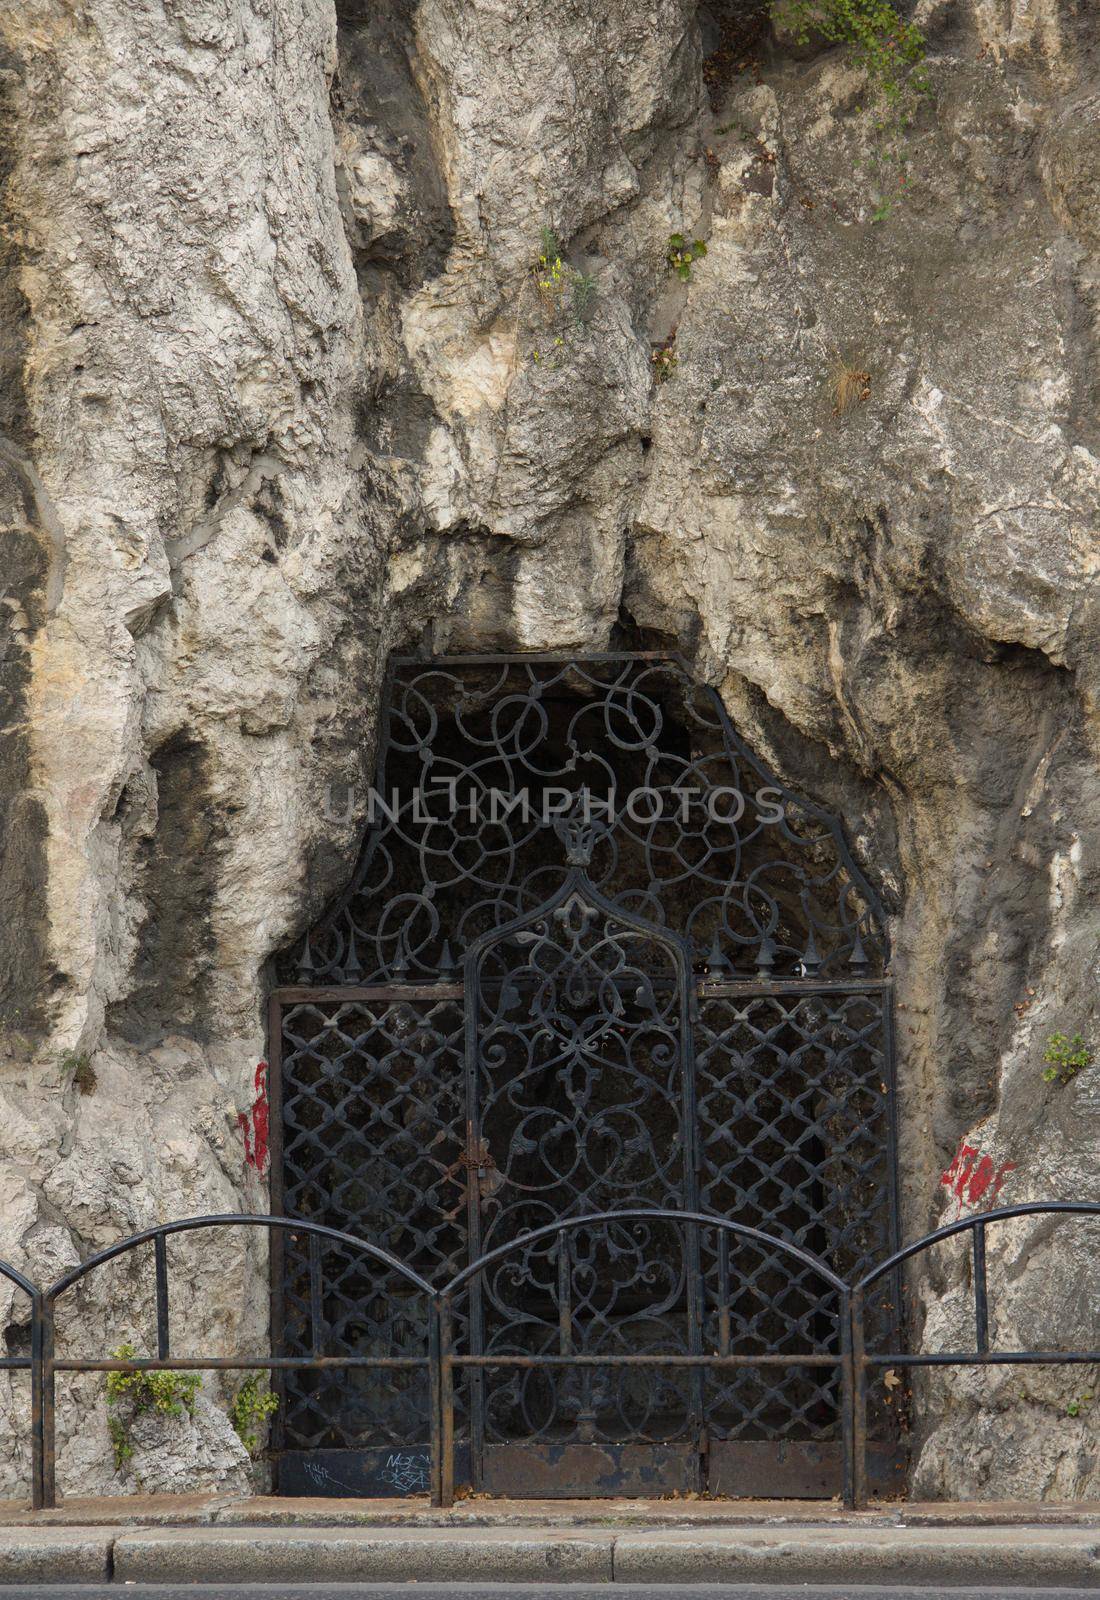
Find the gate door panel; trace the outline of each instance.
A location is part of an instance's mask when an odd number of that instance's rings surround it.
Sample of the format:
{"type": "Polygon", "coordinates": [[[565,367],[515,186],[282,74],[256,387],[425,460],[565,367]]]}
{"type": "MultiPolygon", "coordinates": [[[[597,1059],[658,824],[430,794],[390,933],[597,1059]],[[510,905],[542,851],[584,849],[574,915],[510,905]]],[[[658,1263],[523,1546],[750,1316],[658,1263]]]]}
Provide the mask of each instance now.
{"type": "MultiPolygon", "coordinates": [[[[679,941],[612,908],[577,870],[545,908],[477,946],[467,961],[467,1047],[472,1071],[471,1242],[478,1255],[506,1246],[548,1223],[599,1211],[640,1207],[695,1208],[694,1125],[685,950],[679,941]]],[[[598,1367],[513,1364],[481,1369],[469,1380],[474,1482],[490,1492],[556,1494],[659,1493],[698,1487],[701,1389],[692,1375],[656,1366],[639,1373],[598,1367]]],[[[472,1286],[470,1348],[473,1355],[519,1358],[561,1354],[685,1354],[698,1350],[701,1331],[696,1240],[684,1247],[680,1228],[656,1222],[608,1225],[516,1247],[472,1286]]]]}
{"type": "MultiPolygon", "coordinates": [[[[433,1283],[450,1276],[468,1261],[462,1001],[397,986],[287,1002],[280,1007],[281,1051],[281,1149],[272,1149],[278,1210],[365,1236],[433,1283]]],[[[275,1426],[281,1489],[284,1493],[382,1495],[428,1492],[429,1388],[426,1372],[369,1369],[285,1374],[275,1426]]],[[[277,1354],[333,1353],[385,1357],[423,1355],[426,1306],[411,1286],[326,1243],[322,1274],[314,1263],[320,1245],[290,1236],[275,1237],[273,1318],[277,1354]],[[315,1312],[321,1349],[311,1349],[315,1312]],[[323,1283],[323,1299],[317,1307],[317,1282],[323,1283]]]]}

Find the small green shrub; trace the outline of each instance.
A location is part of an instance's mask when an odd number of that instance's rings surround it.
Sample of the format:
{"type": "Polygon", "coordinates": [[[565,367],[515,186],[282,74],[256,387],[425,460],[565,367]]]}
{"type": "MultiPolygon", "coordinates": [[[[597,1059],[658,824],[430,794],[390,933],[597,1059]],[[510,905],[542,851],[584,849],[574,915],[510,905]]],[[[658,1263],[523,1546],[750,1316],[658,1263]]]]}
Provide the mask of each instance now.
{"type": "Polygon", "coordinates": [[[597,279],[594,274],[578,271],[573,274],[571,296],[573,317],[578,326],[584,322],[594,302],[597,289],[597,279]]]}
{"type": "Polygon", "coordinates": [[[1070,1401],[1066,1407],[1066,1414],[1071,1417],[1077,1417],[1089,1404],[1093,1400],[1092,1392],[1085,1392],[1070,1401]]]}
{"type": "Polygon", "coordinates": [[[246,1379],[234,1399],[230,1412],[230,1419],[236,1432],[251,1456],[255,1456],[259,1449],[259,1429],[267,1418],[273,1415],[278,1408],[279,1402],[277,1396],[267,1391],[261,1391],[259,1374],[253,1374],[246,1379]]]}
{"type": "MultiPolygon", "coordinates": [[[[201,1385],[201,1374],[170,1371],[109,1372],[106,1379],[108,1426],[113,1448],[116,1470],[120,1470],[131,1457],[130,1428],[138,1416],[150,1410],[166,1417],[194,1416],[196,1395],[201,1385]],[[111,1407],[115,1410],[125,1409],[126,1415],[110,1414],[111,1407]]],[[[125,1343],[112,1352],[113,1360],[132,1361],[137,1357],[133,1344],[125,1343]]]]}
{"type": "Polygon", "coordinates": [[[920,66],[926,54],[926,38],[919,27],[901,18],[890,0],[776,0],[772,10],[773,18],[804,45],[815,31],[831,43],[848,46],[853,62],[866,70],[874,92],[888,102],[897,102],[907,89],[923,95],[930,85],[920,66]]]}
{"type": "Polygon", "coordinates": [[[1059,1081],[1066,1085],[1083,1069],[1091,1064],[1092,1056],[1081,1034],[1076,1032],[1071,1040],[1065,1033],[1057,1032],[1049,1038],[1044,1054],[1044,1061],[1047,1065],[1041,1077],[1048,1082],[1059,1081]]]}
{"type": "Polygon", "coordinates": [[[926,52],[926,37],[917,25],[902,18],[890,0],[774,0],[772,17],[804,45],[815,32],[832,43],[847,46],[852,62],[866,72],[868,83],[868,110],[874,112],[874,137],[865,165],[876,195],[870,215],[872,223],[884,223],[890,216],[895,202],[905,194],[908,157],[906,137],[920,100],[930,93],[931,83],[923,65],[926,52]]]}
{"type": "Polygon", "coordinates": [[[683,233],[672,233],[669,238],[666,253],[666,259],[669,267],[683,282],[690,282],[692,275],[692,267],[695,261],[703,258],[707,253],[706,243],[699,239],[687,240],[683,233]]]}

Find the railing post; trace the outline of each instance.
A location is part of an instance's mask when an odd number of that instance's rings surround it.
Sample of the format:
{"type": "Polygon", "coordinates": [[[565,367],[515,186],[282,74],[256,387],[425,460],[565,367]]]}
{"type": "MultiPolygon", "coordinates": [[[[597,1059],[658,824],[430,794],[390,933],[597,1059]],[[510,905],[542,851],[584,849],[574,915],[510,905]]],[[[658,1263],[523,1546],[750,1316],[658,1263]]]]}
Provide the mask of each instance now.
{"type": "Polygon", "coordinates": [[[865,1312],[864,1293],[861,1285],[857,1285],[851,1290],[849,1307],[850,1353],[852,1373],[851,1446],[852,1453],[851,1492],[851,1509],[862,1510],[867,1506],[867,1369],[865,1343],[865,1312]]]}
{"type": "Polygon", "coordinates": [[[56,1504],[56,1401],[54,1310],[53,1300],[45,1296],[41,1303],[40,1333],[41,1441],[41,1462],[42,1506],[51,1510],[56,1504]]]}
{"type": "Polygon", "coordinates": [[[310,1232],[308,1239],[311,1349],[313,1357],[320,1357],[324,1351],[323,1276],[320,1240],[317,1234],[310,1232]]]}
{"type": "Polygon", "coordinates": [[[855,1439],[855,1408],[856,1392],[853,1351],[851,1293],[846,1289],[840,1296],[841,1392],[842,1474],[842,1497],[845,1508],[849,1510],[856,1509],[856,1483],[854,1457],[855,1439]]]}
{"type": "Polygon", "coordinates": [[[429,1302],[428,1319],[429,1402],[430,1408],[430,1500],[432,1507],[441,1507],[443,1503],[442,1414],[442,1394],[440,1314],[438,1305],[434,1295],[429,1302]]]}
{"type": "Polygon", "coordinates": [[[169,1307],[166,1242],[164,1234],[156,1234],[154,1241],[157,1333],[157,1351],[158,1359],[168,1359],[170,1351],[169,1307]]]}
{"type": "Polygon", "coordinates": [[[32,1297],[31,1310],[31,1422],[32,1429],[31,1446],[31,1488],[32,1510],[41,1510],[44,1505],[42,1343],[42,1298],[39,1292],[32,1297]]]}
{"type": "Polygon", "coordinates": [[[986,1269],[986,1251],[985,1222],[979,1221],[973,1226],[972,1236],[976,1347],[978,1353],[984,1355],[988,1353],[989,1345],[988,1334],[989,1330],[986,1269]]]}
{"type": "Polygon", "coordinates": [[[562,1228],[557,1235],[557,1269],[559,1332],[559,1354],[564,1355],[572,1354],[572,1341],[573,1337],[571,1299],[570,1254],[569,1238],[566,1229],[562,1228]]]}
{"type": "Polygon", "coordinates": [[[449,1297],[445,1296],[440,1304],[439,1315],[440,1467],[439,1506],[450,1509],[454,1502],[455,1461],[454,1456],[454,1410],[453,1323],[452,1309],[449,1297]]]}

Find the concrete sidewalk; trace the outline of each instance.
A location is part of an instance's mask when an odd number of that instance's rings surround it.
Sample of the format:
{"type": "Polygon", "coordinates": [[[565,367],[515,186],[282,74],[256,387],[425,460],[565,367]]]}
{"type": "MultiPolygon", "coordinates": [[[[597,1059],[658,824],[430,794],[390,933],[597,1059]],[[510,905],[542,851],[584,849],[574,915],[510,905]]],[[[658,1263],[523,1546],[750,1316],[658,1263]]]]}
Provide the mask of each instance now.
{"type": "Polygon", "coordinates": [[[848,1515],[835,1505],[733,1502],[537,1502],[464,1501],[446,1513],[408,1502],[239,1500],[190,1496],[185,1500],[87,1501],[36,1514],[9,1505],[0,1512],[0,1582],[393,1582],[849,1583],[854,1584],[1007,1585],[1100,1588],[1100,1506],[894,1506],[848,1515]]]}

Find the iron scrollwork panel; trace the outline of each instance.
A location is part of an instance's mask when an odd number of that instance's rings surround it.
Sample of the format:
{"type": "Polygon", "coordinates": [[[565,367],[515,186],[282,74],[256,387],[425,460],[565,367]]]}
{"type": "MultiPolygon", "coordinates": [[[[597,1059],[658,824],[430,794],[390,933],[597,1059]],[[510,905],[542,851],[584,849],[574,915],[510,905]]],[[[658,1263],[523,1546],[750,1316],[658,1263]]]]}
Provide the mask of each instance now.
{"type": "MultiPolygon", "coordinates": [[[[477,1149],[481,1167],[472,1232],[482,1253],[512,1243],[536,1227],[585,1213],[634,1206],[681,1208],[692,1201],[693,1168],[684,954],[673,941],[626,918],[593,894],[585,878],[576,879],[548,908],[474,953],[468,964],[469,1040],[477,1149]]],[[[697,1261],[675,1225],[656,1221],[613,1224],[521,1245],[483,1275],[471,1312],[474,1352],[495,1355],[687,1353],[698,1343],[697,1261]]],[[[536,1444],[656,1442],[687,1436],[698,1425],[692,1379],[670,1369],[638,1373],[595,1366],[570,1369],[537,1365],[486,1370],[475,1386],[483,1445],[522,1440],[536,1444]]]]}
{"type": "Polygon", "coordinates": [[[462,960],[478,938],[537,908],[558,889],[566,873],[553,839],[554,817],[577,801],[608,821],[589,863],[592,882],[623,910],[682,934],[698,963],[708,960],[735,974],[866,976],[880,973],[887,957],[881,910],[848,849],[837,819],[785,786],[738,737],[714,688],[696,683],[678,657],[621,654],[584,658],[516,657],[395,662],[391,668],[371,830],[352,885],[283,968],[287,982],[434,981],[462,960]]]}

